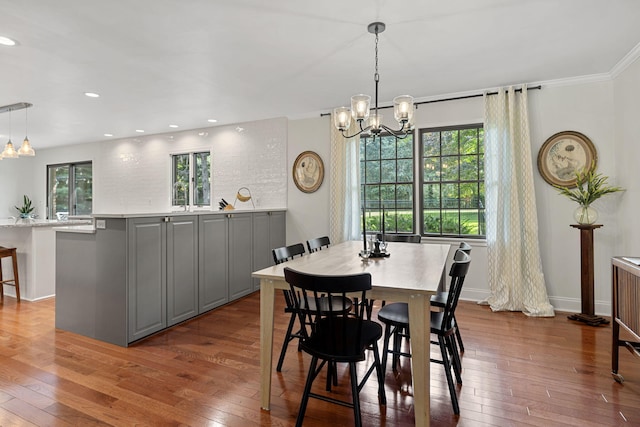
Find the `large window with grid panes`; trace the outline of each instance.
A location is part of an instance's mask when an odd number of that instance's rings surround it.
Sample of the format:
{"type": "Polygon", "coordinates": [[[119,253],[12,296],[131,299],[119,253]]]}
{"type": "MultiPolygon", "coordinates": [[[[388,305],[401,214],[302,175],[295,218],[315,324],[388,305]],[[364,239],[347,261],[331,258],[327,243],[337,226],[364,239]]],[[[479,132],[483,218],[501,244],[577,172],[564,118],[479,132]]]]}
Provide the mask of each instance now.
{"type": "Polygon", "coordinates": [[[421,129],[419,133],[419,150],[421,158],[420,179],[421,183],[420,194],[420,226],[422,235],[429,236],[476,237],[485,237],[485,214],[484,203],[485,197],[484,174],[484,133],[482,123],[470,125],[421,129]]]}

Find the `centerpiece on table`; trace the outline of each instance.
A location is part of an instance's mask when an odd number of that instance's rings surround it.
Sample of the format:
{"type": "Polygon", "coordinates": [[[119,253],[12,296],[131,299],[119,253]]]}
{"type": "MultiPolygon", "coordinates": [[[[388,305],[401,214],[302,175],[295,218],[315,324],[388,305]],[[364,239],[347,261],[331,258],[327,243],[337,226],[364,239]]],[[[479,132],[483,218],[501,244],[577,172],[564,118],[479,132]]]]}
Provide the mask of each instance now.
{"type": "Polygon", "coordinates": [[[31,218],[34,208],[32,205],[32,201],[27,197],[29,196],[24,195],[23,198],[23,203],[22,207],[14,206],[16,210],[18,210],[20,214],[20,218],[25,219],[31,218]]]}
{"type": "Polygon", "coordinates": [[[587,167],[575,171],[576,181],[576,187],[571,189],[567,187],[555,186],[559,191],[559,193],[578,203],[579,207],[574,211],[574,217],[578,224],[589,225],[595,223],[599,214],[591,205],[594,201],[607,194],[623,191],[625,190],[620,187],[608,185],[608,177],[596,172],[594,163],[588,169],[587,167]]]}

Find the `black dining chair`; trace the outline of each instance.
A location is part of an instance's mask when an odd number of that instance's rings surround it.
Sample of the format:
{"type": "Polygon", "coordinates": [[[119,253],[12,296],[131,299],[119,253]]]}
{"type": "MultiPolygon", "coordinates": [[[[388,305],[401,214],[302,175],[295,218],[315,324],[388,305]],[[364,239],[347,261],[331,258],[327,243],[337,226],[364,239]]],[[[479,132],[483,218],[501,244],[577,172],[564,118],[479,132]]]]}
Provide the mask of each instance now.
{"type": "Polygon", "coordinates": [[[309,253],[313,253],[318,251],[329,246],[330,244],[330,240],[328,236],[324,236],[322,237],[315,238],[313,239],[307,240],[307,247],[309,251],[309,253]]]}
{"type": "MultiPolygon", "coordinates": [[[[436,307],[440,309],[444,308],[445,305],[448,299],[448,291],[440,291],[435,294],[431,296],[430,303],[432,307],[436,307]]],[[[456,337],[458,344],[459,349],[462,354],[464,351],[464,346],[461,335],[460,329],[456,327],[456,337]]],[[[457,250],[461,250],[470,256],[472,247],[466,242],[461,242],[457,250]]],[[[457,319],[453,318],[457,325],[457,319]]]]}
{"type": "MultiPolygon", "coordinates": [[[[285,312],[290,314],[289,322],[281,350],[277,366],[277,371],[281,372],[284,360],[289,343],[293,340],[302,338],[302,331],[306,325],[301,323],[300,328],[297,332],[293,332],[297,317],[297,308],[295,304],[294,298],[290,290],[284,288],[283,293],[285,300],[285,312]]],[[[301,256],[305,254],[305,249],[303,243],[298,243],[293,245],[272,249],[273,256],[275,264],[279,264],[293,259],[297,256],[301,256]]],[[[332,307],[339,311],[350,311],[353,305],[351,300],[347,298],[344,300],[337,300],[332,302],[332,307]]],[[[330,389],[331,372],[327,382],[327,389],[330,389]]],[[[308,310],[315,311],[316,307],[313,305],[308,310]]],[[[329,303],[322,297],[324,305],[329,303]]],[[[310,303],[315,304],[315,300],[310,303]]],[[[297,350],[300,351],[300,345],[297,350]]]]}
{"type": "MultiPolygon", "coordinates": [[[[281,350],[277,367],[277,371],[281,372],[288,345],[293,339],[301,338],[301,335],[299,331],[294,333],[293,330],[297,316],[293,298],[291,295],[290,290],[283,290],[283,295],[285,299],[285,313],[290,313],[290,318],[285,337],[281,350]]],[[[275,264],[280,264],[296,257],[304,255],[305,251],[304,245],[301,242],[296,244],[272,249],[272,253],[275,264]]]]}
{"type": "Polygon", "coordinates": [[[370,273],[331,276],[302,273],[287,267],[284,271],[285,279],[290,286],[301,324],[309,323],[311,328],[302,328],[301,349],[312,357],[295,426],[301,426],[304,419],[309,397],[353,408],[356,427],[362,426],[359,393],[374,370],[377,375],[379,404],[386,405],[383,371],[377,343],[382,336],[382,327],[378,323],[364,318],[365,310],[364,304],[354,305],[355,309],[351,312],[341,311],[339,307],[334,307],[332,302],[346,300],[348,293],[357,295],[359,300],[365,300],[367,292],[372,288],[370,273]],[[338,399],[326,393],[320,394],[312,391],[313,383],[324,366],[333,366],[346,363],[349,367],[352,398],[350,402],[338,399]],[[357,363],[369,360],[365,353],[368,349],[373,352],[373,361],[359,382],[357,374],[357,363]],[[313,311],[308,308],[313,306],[321,308],[313,311]]]}
{"type": "MultiPolygon", "coordinates": [[[[457,383],[462,385],[460,356],[458,351],[455,337],[457,326],[455,319],[455,311],[466,275],[470,264],[471,257],[462,250],[457,249],[449,275],[451,279],[447,300],[442,312],[430,312],[430,333],[436,336],[437,340],[431,340],[431,344],[439,344],[441,359],[430,358],[431,362],[443,364],[453,407],[454,414],[459,414],[459,406],[451,370],[455,373],[457,383]]],[[[411,357],[410,353],[402,352],[396,335],[403,331],[409,332],[408,304],[403,302],[386,304],[378,313],[378,318],[385,326],[382,362],[383,372],[386,368],[387,358],[389,353],[393,354],[392,367],[395,371],[399,356],[411,357]],[[394,335],[393,349],[389,349],[389,340],[394,335]]]]}

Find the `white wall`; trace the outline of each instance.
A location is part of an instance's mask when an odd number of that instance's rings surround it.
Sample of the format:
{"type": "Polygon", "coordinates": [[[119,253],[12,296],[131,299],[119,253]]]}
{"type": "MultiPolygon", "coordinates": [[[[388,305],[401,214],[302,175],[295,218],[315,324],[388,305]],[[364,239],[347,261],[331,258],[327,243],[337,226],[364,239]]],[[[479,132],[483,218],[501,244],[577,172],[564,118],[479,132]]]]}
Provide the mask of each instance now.
{"type": "Polygon", "coordinates": [[[619,231],[618,242],[615,255],[640,256],[640,227],[638,227],[638,209],[640,205],[640,154],[640,140],[637,123],[640,116],[640,59],[636,61],[619,75],[614,82],[615,128],[615,142],[616,164],[620,177],[618,184],[626,189],[625,193],[621,199],[617,220],[619,231]]]}
{"type": "MultiPolygon", "coordinates": [[[[146,136],[42,150],[38,150],[35,159],[4,160],[0,167],[0,180],[3,190],[0,196],[0,205],[4,210],[0,216],[10,216],[7,207],[21,202],[22,194],[28,194],[33,200],[40,218],[46,215],[46,165],[91,160],[93,164],[93,212],[102,214],[111,213],[151,213],[166,212],[170,210],[171,170],[170,153],[210,150],[212,154],[212,204],[215,210],[221,197],[233,204],[238,189],[244,185],[250,189],[257,208],[284,208],[287,204],[286,154],[287,150],[287,120],[282,118],[240,124],[146,136]],[[26,182],[20,182],[17,177],[26,177],[26,182]]],[[[251,209],[251,203],[237,203],[236,209],[251,209]]]]}

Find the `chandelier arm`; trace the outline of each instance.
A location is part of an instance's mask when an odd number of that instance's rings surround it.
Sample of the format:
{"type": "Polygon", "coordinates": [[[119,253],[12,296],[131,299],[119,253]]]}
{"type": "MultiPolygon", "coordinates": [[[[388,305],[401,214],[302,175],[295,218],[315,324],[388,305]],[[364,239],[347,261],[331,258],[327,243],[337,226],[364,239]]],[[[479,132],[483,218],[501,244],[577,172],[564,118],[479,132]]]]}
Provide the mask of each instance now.
{"type": "Polygon", "coordinates": [[[390,134],[397,138],[402,139],[406,138],[410,133],[410,129],[405,127],[405,123],[403,122],[401,128],[396,130],[392,129],[385,125],[381,125],[380,127],[390,134]]]}
{"type": "Polygon", "coordinates": [[[361,124],[361,130],[356,133],[352,135],[347,135],[345,132],[345,130],[341,130],[341,133],[343,137],[348,139],[359,135],[366,131],[370,130],[372,126],[368,126],[364,128],[363,129],[361,124]]]}

